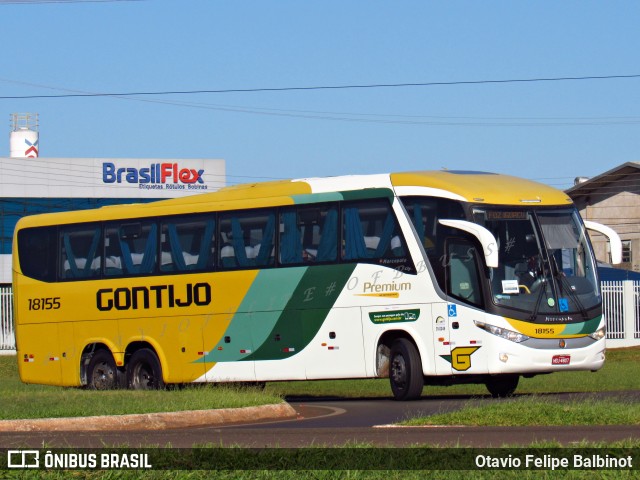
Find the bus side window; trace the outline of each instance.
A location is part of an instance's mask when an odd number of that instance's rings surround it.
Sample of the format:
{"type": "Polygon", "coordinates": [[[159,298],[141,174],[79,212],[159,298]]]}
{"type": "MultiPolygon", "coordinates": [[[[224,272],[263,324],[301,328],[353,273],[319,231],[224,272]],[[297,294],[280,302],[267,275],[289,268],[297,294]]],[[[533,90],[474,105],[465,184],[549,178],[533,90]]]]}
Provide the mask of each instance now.
{"type": "Polygon", "coordinates": [[[275,232],[276,216],[275,211],[261,211],[233,212],[220,216],[220,267],[227,268],[267,267],[275,265],[275,232]]]}
{"type": "Polygon", "coordinates": [[[168,219],[163,222],[161,230],[161,243],[160,270],[164,272],[212,269],[215,262],[215,220],[213,216],[207,217],[198,217],[168,219]]]}
{"type": "Polygon", "coordinates": [[[100,275],[101,265],[101,249],[102,232],[99,225],[77,225],[69,227],[60,228],[60,246],[59,250],[61,258],[59,264],[61,269],[60,274],[60,279],[76,279],[96,277],[100,275]]]}
{"type": "Polygon", "coordinates": [[[280,248],[279,261],[283,265],[303,264],[335,261],[337,254],[337,210],[336,205],[326,205],[312,205],[283,209],[281,214],[279,231],[280,237],[280,248]]]}
{"type": "Polygon", "coordinates": [[[460,234],[454,230],[438,223],[438,219],[465,219],[464,211],[458,202],[449,199],[420,196],[402,197],[402,202],[423,246],[438,285],[443,292],[448,291],[445,279],[445,268],[448,262],[448,258],[445,248],[445,239],[460,234]]]}
{"type": "Polygon", "coordinates": [[[157,248],[157,226],[155,222],[147,221],[112,224],[107,227],[105,242],[105,275],[132,275],[153,273],[156,264],[157,248]]]}
{"type": "Polygon", "coordinates": [[[479,307],[483,307],[483,300],[478,267],[477,250],[471,243],[463,239],[450,239],[446,242],[447,246],[447,288],[447,293],[453,297],[479,307]]]}
{"type": "Polygon", "coordinates": [[[18,232],[18,251],[20,267],[25,276],[38,280],[48,282],[53,282],[56,278],[57,242],[56,227],[38,227],[25,229],[18,232]]]}
{"type": "Polygon", "coordinates": [[[382,264],[394,268],[399,268],[407,272],[414,272],[415,270],[408,256],[408,252],[393,211],[389,203],[385,198],[375,200],[350,203],[345,203],[343,210],[343,259],[348,260],[363,260],[382,264]]]}
{"type": "Polygon", "coordinates": [[[303,230],[307,226],[298,217],[298,213],[295,208],[282,210],[280,217],[279,232],[280,251],[279,260],[281,264],[298,264],[302,263],[304,250],[303,243],[303,230]]]}

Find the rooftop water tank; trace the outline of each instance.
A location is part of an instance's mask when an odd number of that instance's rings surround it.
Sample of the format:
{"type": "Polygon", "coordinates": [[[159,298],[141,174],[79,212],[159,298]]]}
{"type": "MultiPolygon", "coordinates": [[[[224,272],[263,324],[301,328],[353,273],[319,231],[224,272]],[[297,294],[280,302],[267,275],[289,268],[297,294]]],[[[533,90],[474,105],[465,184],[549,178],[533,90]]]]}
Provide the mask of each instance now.
{"type": "Polygon", "coordinates": [[[11,117],[10,148],[10,158],[37,158],[39,155],[39,147],[38,114],[30,113],[13,113],[11,117]]]}

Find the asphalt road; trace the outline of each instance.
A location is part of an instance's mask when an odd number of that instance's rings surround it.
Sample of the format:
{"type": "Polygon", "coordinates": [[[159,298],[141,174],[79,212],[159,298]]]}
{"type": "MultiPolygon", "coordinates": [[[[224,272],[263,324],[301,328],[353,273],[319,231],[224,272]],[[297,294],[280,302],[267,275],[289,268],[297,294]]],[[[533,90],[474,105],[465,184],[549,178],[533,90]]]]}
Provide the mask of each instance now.
{"type": "MultiPolygon", "coordinates": [[[[96,447],[118,446],[141,447],[186,447],[212,445],[217,446],[276,447],[343,446],[355,442],[378,446],[398,446],[417,445],[498,447],[506,445],[527,445],[534,441],[553,441],[569,446],[583,440],[595,442],[629,439],[640,439],[640,426],[517,427],[395,427],[390,425],[404,419],[455,410],[469,403],[506,402],[511,400],[505,400],[464,396],[426,397],[414,402],[396,402],[387,398],[367,399],[333,399],[287,398],[288,402],[297,410],[298,418],[294,420],[254,424],[172,429],[156,431],[44,432],[0,432],[0,448],[49,447],[96,447]]],[[[625,391],[582,394],[550,394],[548,398],[556,400],[578,400],[590,397],[614,397],[640,401],[640,391],[625,391]]]]}

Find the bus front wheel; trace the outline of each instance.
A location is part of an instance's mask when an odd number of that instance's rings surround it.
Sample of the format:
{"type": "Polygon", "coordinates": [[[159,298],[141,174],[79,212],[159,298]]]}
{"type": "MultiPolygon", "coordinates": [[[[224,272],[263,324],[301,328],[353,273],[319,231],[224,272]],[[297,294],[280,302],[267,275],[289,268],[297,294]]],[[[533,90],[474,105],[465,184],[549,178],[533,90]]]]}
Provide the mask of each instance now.
{"type": "Polygon", "coordinates": [[[399,338],[392,343],[390,355],[390,369],[389,374],[391,387],[395,400],[414,400],[420,398],[424,384],[424,380],[420,356],[418,350],[412,342],[404,338],[399,338]]]}
{"type": "Polygon", "coordinates": [[[499,375],[494,377],[490,377],[486,384],[486,386],[490,394],[495,398],[504,398],[513,395],[519,382],[519,375],[499,375]]]}
{"type": "Polygon", "coordinates": [[[87,366],[87,388],[95,390],[107,390],[116,388],[118,385],[118,377],[119,373],[112,355],[106,350],[100,349],[93,354],[87,366]]]}
{"type": "Polygon", "coordinates": [[[162,376],[162,369],[157,356],[152,350],[144,348],[135,352],[130,359],[127,368],[127,381],[129,388],[136,390],[152,390],[164,388],[164,382],[162,376]]]}

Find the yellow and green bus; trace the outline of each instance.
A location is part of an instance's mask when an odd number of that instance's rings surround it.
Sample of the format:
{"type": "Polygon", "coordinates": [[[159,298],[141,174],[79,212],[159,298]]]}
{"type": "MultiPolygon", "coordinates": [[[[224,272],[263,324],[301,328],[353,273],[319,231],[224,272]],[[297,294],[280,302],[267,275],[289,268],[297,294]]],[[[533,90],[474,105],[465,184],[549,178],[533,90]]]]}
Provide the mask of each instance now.
{"type": "MultiPolygon", "coordinates": [[[[14,237],[13,274],[17,352],[22,382],[106,389],[120,387],[147,389],[192,382],[256,382],[389,377],[394,398],[402,400],[419,398],[424,386],[482,382],[495,397],[512,394],[520,377],[569,370],[598,370],[605,360],[605,329],[595,260],[583,220],[565,193],[539,183],[498,174],[466,171],[416,172],[300,179],[231,186],[216,192],[144,204],[110,206],[94,210],[34,215],[19,220],[14,237]]],[[[619,239],[602,225],[586,224],[610,236],[613,255],[619,254],[619,239]]]]}

